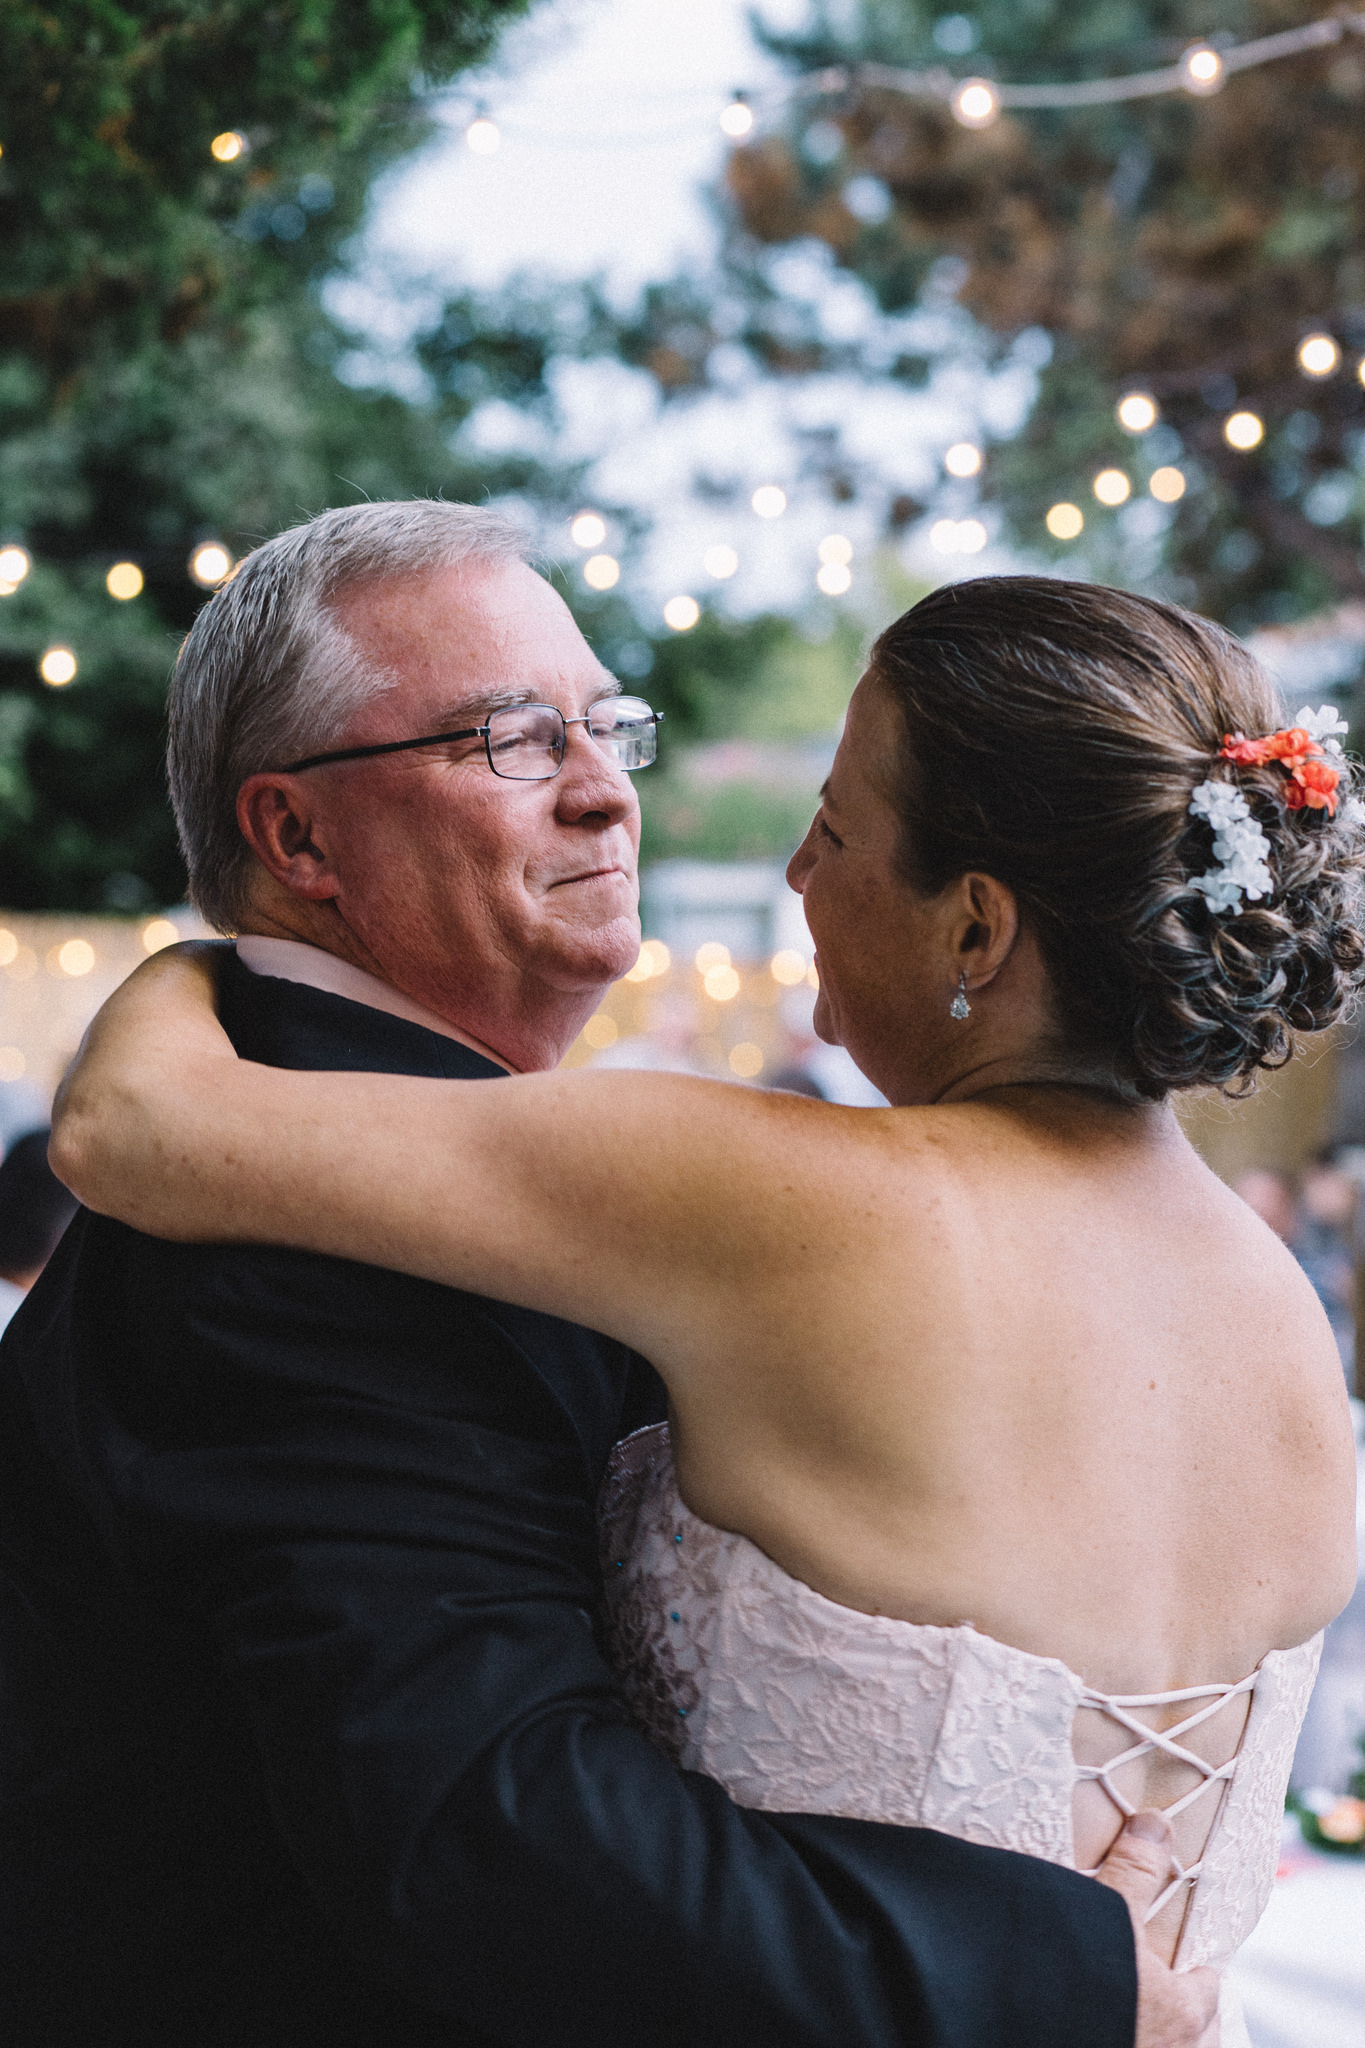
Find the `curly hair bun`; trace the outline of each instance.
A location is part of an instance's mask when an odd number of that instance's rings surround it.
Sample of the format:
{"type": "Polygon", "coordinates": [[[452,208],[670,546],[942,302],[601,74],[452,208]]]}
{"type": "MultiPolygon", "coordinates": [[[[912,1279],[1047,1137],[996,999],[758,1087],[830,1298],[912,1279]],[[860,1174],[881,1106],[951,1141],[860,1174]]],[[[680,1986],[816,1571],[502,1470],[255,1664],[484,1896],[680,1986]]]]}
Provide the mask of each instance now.
{"type": "Polygon", "coordinates": [[[1022,576],[980,578],[942,587],[897,620],[875,642],[868,671],[900,707],[906,742],[897,768],[904,870],[915,885],[934,894],[971,869],[993,875],[1013,889],[1036,934],[1054,986],[1061,1025],[1076,1051],[1110,1060],[1119,1084],[1147,1099],[1208,1084],[1241,1093],[1258,1069],[1278,1067],[1292,1055],[1295,1033],[1321,1030],[1343,1015],[1365,977],[1360,876],[1365,868],[1365,814],[1358,767],[1343,759],[1335,810],[1291,807],[1284,767],[1219,760],[1226,734],[1266,735],[1286,722],[1274,683],[1246,649],[1218,626],[1165,603],[1101,586],[1022,576]],[[1215,865],[1210,822],[1189,810],[1196,784],[1234,782],[1268,841],[1271,893],[1216,912],[1192,881],[1215,865]]]}

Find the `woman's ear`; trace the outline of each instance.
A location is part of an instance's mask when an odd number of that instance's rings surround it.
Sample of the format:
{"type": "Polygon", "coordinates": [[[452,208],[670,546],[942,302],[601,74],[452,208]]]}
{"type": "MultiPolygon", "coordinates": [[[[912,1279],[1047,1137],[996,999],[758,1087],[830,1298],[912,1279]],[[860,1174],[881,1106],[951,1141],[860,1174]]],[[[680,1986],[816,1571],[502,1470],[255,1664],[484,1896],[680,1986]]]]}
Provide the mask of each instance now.
{"type": "Polygon", "coordinates": [[[1017,942],[1020,926],[1017,900],[1012,889],[987,874],[969,873],[959,879],[953,931],[957,969],[966,976],[968,991],[985,987],[1007,962],[1017,942]]]}

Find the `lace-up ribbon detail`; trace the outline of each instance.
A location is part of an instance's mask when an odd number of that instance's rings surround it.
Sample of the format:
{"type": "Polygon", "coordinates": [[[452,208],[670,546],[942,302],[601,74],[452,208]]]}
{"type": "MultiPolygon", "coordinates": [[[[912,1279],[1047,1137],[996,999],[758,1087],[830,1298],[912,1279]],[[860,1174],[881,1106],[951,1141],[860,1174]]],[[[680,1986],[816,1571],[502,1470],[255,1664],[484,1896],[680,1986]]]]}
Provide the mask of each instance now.
{"type": "MultiPolygon", "coordinates": [[[[1169,1821],[1188,1809],[1211,1788],[1231,1783],[1241,1754],[1241,1742],[1231,1758],[1216,1767],[1181,1744],[1180,1739],[1220,1712],[1232,1699],[1253,1693],[1260,1673],[1254,1673],[1236,1684],[1208,1686],[1144,1695],[1108,1695],[1086,1688],[1077,1705],[1100,1712],[1140,1740],[1102,1765],[1076,1765],[1079,1779],[1099,1783],[1125,1820],[1138,1810],[1112,1781],[1111,1774],[1158,1751],[1200,1773],[1200,1783],[1162,1810],[1169,1821]],[[1209,1702],[1166,1731],[1156,1731],[1135,1717],[1138,1709],[1178,1704],[1197,1699],[1209,1702]]],[[[1186,1867],[1172,1851],[1171,1862],[1174,1875],[1144,1916],[1150,1922],[1183,1887],[1193,1887],[1203,1867],[1203,1851],[1198,1859],[1186,1867]]],[[[1099,1865],[1083,1874],[1097,1876],[1099,1865]]]]}

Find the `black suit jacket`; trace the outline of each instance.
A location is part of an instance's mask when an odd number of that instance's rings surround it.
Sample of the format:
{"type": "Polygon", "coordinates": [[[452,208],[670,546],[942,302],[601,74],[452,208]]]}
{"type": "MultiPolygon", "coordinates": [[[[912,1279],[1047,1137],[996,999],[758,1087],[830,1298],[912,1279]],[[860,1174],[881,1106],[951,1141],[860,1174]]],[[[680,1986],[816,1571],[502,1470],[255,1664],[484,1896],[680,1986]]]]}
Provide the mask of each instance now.
{"type": "MultiPolygon", "coordinates": [[[[657,1381],[624,1347],[568,1323],[362,1265],[286,1250],[168,1244],[82,1212],[0,1346],[0,2038],[8,2048],[560,2048],[1132,2048],[1136,1981],[1127,1913],[1114,1895],[1068,1871],[924,1831],[738,1809],[711,1780],[675,1771],[629,1722],[596,1642],[595,1496],[611,1441],[662,1411],[657,1381]]],[[[232,956],[223,972],[224,1020],[240,1053],[280,1066],[495,1078],[498,1070],[450,1040],[332,995],[247,973],[232,956]]]]}

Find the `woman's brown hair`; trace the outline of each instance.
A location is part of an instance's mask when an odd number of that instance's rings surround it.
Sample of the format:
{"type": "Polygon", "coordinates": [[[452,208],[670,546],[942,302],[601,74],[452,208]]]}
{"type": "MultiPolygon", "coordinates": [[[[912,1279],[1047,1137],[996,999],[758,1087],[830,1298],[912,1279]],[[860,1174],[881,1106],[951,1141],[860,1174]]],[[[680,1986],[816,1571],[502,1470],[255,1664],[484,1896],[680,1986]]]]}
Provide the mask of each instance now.
{"type": "Polygon", "coordinates": [[[1106,587],[1018,575],[945,585],[893,623],[873,646],[869,672],[890,694],[903,716],[904,745],[895,768],[905,873],[915,887],[935,894],[963,872],[986,872],[1012,888],[1043,952],[1068,1045],[1111,1061],[1117,1082],[1147,1099],[1198,1085],[1232,1086],[1290,1057],[1294,1032],[1320,1030],[1340,1017],[1365,974],[1359,898],[1365,855],[1365,809],[1353,795],[1359,772],[1344,765],[1336,814],[1285,808],[1286,775],[1277,767],[1241,768],[1216,758],[1226,733],[1266,734],[1290,722],[1268,676],[1246,649],[1216,625],[1156,600],[1106,587]],[[1270,840],[1274,894],[1235,913],[1213,914],[1190,880],[1215,865],[1211,828],[1188,809],[1195,786],[1207,779],[1235,781],[1270,840]]]}

